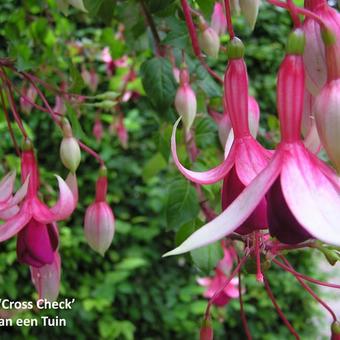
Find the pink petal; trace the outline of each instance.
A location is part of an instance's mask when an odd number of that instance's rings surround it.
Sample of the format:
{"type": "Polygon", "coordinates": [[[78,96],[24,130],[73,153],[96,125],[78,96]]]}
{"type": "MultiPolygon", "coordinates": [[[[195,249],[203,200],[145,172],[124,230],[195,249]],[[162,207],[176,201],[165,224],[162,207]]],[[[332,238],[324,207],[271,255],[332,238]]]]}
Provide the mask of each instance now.
{"type": "Polygon", "coordinates": [[[202,278],[197,278],[197,280],[196,280],[199,285],[206,287],[210,285],[212,280],[210,280],[212,279],[208,277],[204,277],[202,278]]]}
{"type": "Polygon", "coordinates": [[[26,178],[24,183],[15,194],[13,198],[10,201],[10,205],[15,205],[22,201],[26,195],[27,193],[30,178],[30,174],[28,174],[28,175],[26,178]]]}
{"type": "Polygon", "coordinates": [[[17,205],[13,205],[15,206],[12,206],[7,209],[2,210],[0,207],[0,219],[7,220],[11,218],[16,215],[19,211],[20,210],[18,206],[17,205]]]}
{"type": "Polygon", "coordinates": [[[14,216],[15,217],[10,218],[7,222],[0,226],[0,242],[4,241],[14,236],[15,235],[28,223],[32,216],[30,212],[27,208],[27,205],[24,204],[19,213],[14,216]]]}
{"type": "Polygon", "coordinates": [[[233,150],[230,151],[229,157],[225,160],[218,166],[210,170],[203,172],[197,172],[186,169],[180,162],[178,158],[176,147],[176,130],[181,118],[179,118],[174,125],[173,131],[171,139],[171,147],[173,158],[177,166],[180,171],[185,177],[193,182],[201,184],[211,184],[216,182],[224,178],[234,164],[234,157],[233,150]]]}
{"type": "Polygon", "coordinates": [[[300,144],[291,145],[290,151],[282,170],[281,180],[283,193],[287,203],[292,212],[300,224],[312,235],[318,239],[329,244],[340,245],[340,229],[339,225],[340,217],[340,186],[335,186],[332,182],[319,168],[312,160],[307,150],[300,144]]]}
{"type": "Polygon", "coordinates": [[[60,195],[59,193],[59,198],[56,204],[50,209],[53,214],[55,214],[55,221],[62,220],[67,218],[71,215],[74,210],[76,206],[76,202],[74,198],[74,196],[71,190],[64,180],[60,177],[56,176],[58,181],[59,189],[60,195]]]}
{"type": "Polygon", "coordinates": [[[32,214],[34,219],[41,223],[46,224],[51,223],[55,221],[55,214],[51,212],[51,210],[36,197],[36,198],[30,200],[31,204],[31,208],[32,214]]]}
{"type": "Polygon", "coordinates": [[[56,252],[54,256],[54,261],[51,265],[46,265],[40,268],[30,267],[31,273],[31,277],[32,281],[38,292],[40,299],[46,299],[49,301],[54,301],[57,299],[59,292],[61,272],[61,260],[58,252],[56,252]]]}
{"type": "Polygon", "coordinates": [[[199,229],[186,239],[180,246],[162,256],[178,255],[212,243],[221,239],[235,230],[249,217],[259,203],[279,174],[282,166],[282,153],[277,153],[267,167],[248,185],[233,203],[216,218],[199,229]]]}
{"type": "Polygon", "coordinates": [[[77,205],[79,196],[78,191],[77,178],[75,173],[69,172],[69,173],[65,181],[69,187],[71,191],[73,194],[74,200],[76,205],[77,205]]]}
{"type": "Polygon", "coordinates": [[[1,180],[0,185],[0,202],[2,202],[7,201],[10,197],[13,191],[14,183],[16,174],[14,171],[9,173],[1,180]]]}
{"type": "Polygon", "coordinates": [[[313,120],[311,124],[310,128],[304,140],[304,145],[305,143],[306,148],[315,154],[318,154],[320,151],[322,146],[321,143],[314,120],[313,120]]]}

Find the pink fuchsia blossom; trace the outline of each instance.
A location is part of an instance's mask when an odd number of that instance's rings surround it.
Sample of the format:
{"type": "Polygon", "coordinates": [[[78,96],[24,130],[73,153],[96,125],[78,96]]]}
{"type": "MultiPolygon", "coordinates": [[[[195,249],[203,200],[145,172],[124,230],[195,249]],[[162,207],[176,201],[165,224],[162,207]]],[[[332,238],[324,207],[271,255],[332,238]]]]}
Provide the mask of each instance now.
{"type": "MultiPolygon", "coordinates": [[[[30,266],[31,275],[31,279],[38,293],[40,299],[45,299],[49,301],[53,301],[57,300],[59,293],[61,274],[61,260],[58,251],[55,251],[54,255],[54,259],[51,264],[47,264],[43,266],[38,268],[30,266]]],[[[57,226],[54,224],[55,231],[57,232],[57,226]]]]}
{"type": "Polygon", "coordinates": [[[25,196],[27,192],[28,186],[28,178],[19,190],[13,195],[14,184],[16,175],[15,172],[10,172],[1,180],[0,185],[0,219],[6,220],[14,216],[19,210],[18,204],[22,201],[25,196]]]}
{"type": "MultiPolygon", "coordinates": [[[[226,110],[228,111],[235,137],[227,157],[219,166],[205,172],[196,172],[186,169],[179,161],[176,150],[176,129],[179,123],[179,120],[175,123],[172,136],[171,145],[173,158],[177,167],[185,177],[194,182],[200,184],[211,184],[223,179],[224,181],[222,192],[222,208],[226,209],[242,191],[266,166],[271,156],[271,152],[263,148],[252,136],[249,129],[248,106],[248,79],[246,67],[243,58],[243,54],[244,48],[242,42],[236,38],[228,46],[229,60],[225,78],[225,88],[226,110]]],[[[246,234],[257,229],[262,229],[267,227],[266,205],[266,199],[263,198],[249,219],[245,220],[237,231],[238,233],[246,234]]]]}
{"type": "Polygon", "coordinates": [[[217,241],[234,231],[248,219],[258,205],[264,198],[268,191],[271,198],[267,200],[269,206],[268,221],[270,232],[282,242],[287,243],[296,243],[311,237],[315,238],[330,244],[340,245],[339,221],[340,217],[340,180],[333,171],[313,154],[307,150],[302,141],[300,133],[303,104],[305,74],[302,56],[304,43],[304,38],[299,29],[289,36],[288,52],[280,67],[278,78],[277,93],[277,103],[280,121],[281,141],[272,159],[264,169],[253,179],[233,202],[217,217],[195,232],[177,248],[169,252],[165,256],[181,254],[217,241]]]}
{"type": "Polygon", "coordinates": [[[184,65],[180,72],[180,85],[176,93],[175,100],[175,107],[178,114],[182,117],[183,123],[187,132],[189,131],[193,123],[196,116],[197,110],[197,105],[196,96],[190,85],[189,80],[189,73],[187,67],[184,65]]]}
{"type": "Polygon", "coordinates": [[[225,34],[227,28],[227,24],[226,17],[224,11],[223,6],[220,2],[216,2],[214,6],[213,15],[212,13],[211,22],[211,28],[215,30],[215,31],[218,35],[222,35],[225,34]]]}
{"type": "Polygon", "coordinates": [[[213,328],[211,324],[211,320],[209,319],[205,319],[203,322],[202,326],[200,330],[200,340],[213,340],[213,328]]]}
{"type": "Polygon", "coordinates": [[[0,242],[2,242],[16,235],[17,235],[17,252],[18,260],[31,266],[39,268],[54,261],[54,255],[58,245],[58,236],[52,223],[69,217],[75,208],[75,203],[73,195],[67,184],[58,176],[57,177],[60,192],[58,202],[51,208],[47,207],[38,197],[38,192],[40,184],[38,169],[31,143],[27,141],[21,157],[21,168],[22,182],[25,182],[29,176],[29,180],[27,194],[22,202],[18,212],[1,226],[0,235],[0,242]]]}
{"type": "Polygon", "coordinates": [[[20,98],[20,105],[21,109],[24,113],[29,114],[31,111],[33,106],[32,103],[34,103],[36,99],[37,95],[37,92],[34,86],[30,84],[28,88],[24,87],[23,87],[21,92],[22,94],[20,98]]]}
{"type": "Polygon", "coordinates": [[[106,64],[106,70],[108,75],[110,76],[114,74],[116,70],[116,68],[127,67],[128,65],[128,57],[124,55],[120,58],[113,60],[113,59],[110,53],[109,47],[105,47],[102,51],[101,57],[102,61],[106,64]]]}
{"type": "MultiPolygon", "coordinates": [[[[308,89],[314,96],[318,94],[326,83],[327,77],[327,69],[325,51],[325,47],[321,35],[320,27],[319,23],[310,17],[307,16],[303,24],[303,29],[306,35],[306,46],[304,56],[304,60],[306,72],[306,82],[308,89]]],[[[313,12],[320,17],[326,26],[334,32],[337,38],[338,44],[340,44],[340,14],[334,9],[329,6],[326,0],[307,0],[305,3],[305,7],[313,12]]]]}
{"type": "Polygon", "coordinates": [[[95,121],[92,132],[95,137],[98,143],[99,142],[100,142],[103,136],[103,125],[99,116],[96,116],[95,121]]]}
{"type": "Polygon", "coordinates": [[[92,92],[96,92],[98,86],[99,80],[98,73],[97,75],[96,71],[92,68],[89,72],[85,66],[82,67],[82,73],[81,71],[82,78],[85,84],[89,87],[92,92]]]}
{"type": "Polygon", "coordinates": [[[115,224],[114,216],[111,209],[106,200],[107,188],[106,168],[102,168],[100,171],[100,176],[97,181],[96,186],[96,197],[95,202],[88,207],[86,211],[84,225],[85,236],[87,241],[91,248],[103,256],[112,243],[115,229],[114,222],[115,224]]]}
{"type": "Polygon", "coordinates": [[[232,268],[233,263],[235,259],[235,251],[231,248],[227,248],[223,245],[224,256],[218,263],[213,277],[208,277],[198,278],[197,281],[201,286],[207,287],[203,295],[207,298],[212,298],[216,293],[220,292],[212,302],[217,306],[222,307],[226,305],[232,298],[236,298],[239,296],[238,283],[238,279],[234,277],[226,287],[225,285],[226,279],[230,273],[232,268]]]}
{"type": "Polygon", "coordinates": [[[324,33],[326,49],[327,75],[327,83],[318,95],[316,96],[314,108],[317,130],[323,145],[330,159],[333,163],[339,174],[340,170],[340,147],[339,143],[340,123],[340,45],[330,31],[324,33]],[[329,35],[327,39],[327,34],[329,35]]]}
{"type": "Polygon", "coordinates": [[[125,126],[124,122],[124,118],[122,114],[120,114],[118,118],[118,120],[116,124],[115,123],[115,128],[117,136],[123,148],[127,148],[128,146],[128,132],[125,126]]]}

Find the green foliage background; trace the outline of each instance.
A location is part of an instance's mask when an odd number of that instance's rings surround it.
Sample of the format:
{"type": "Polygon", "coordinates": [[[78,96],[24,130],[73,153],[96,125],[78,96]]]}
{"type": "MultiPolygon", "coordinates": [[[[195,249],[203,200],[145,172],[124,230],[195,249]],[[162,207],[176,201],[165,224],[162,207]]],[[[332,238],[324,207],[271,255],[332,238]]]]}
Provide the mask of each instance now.
{"type": "MultiPolygon", "coordinates": [[[[85,1],[89,15],[71,7],[67,17],[59,11],[54,1],[29,0],[25,1],[3,0],[0,5],[0,57],[13,56],[19,69],[33,71],[51,84],[60,84],[59,69],[72,84],[71,90],[83,94],[90,94],[79,79],[81,65],[94,66],[100,77],[99,93],[118,88],[127,69],[110,78],[106,76],[104,66],[99,59],[99,50],[108,45],[114,58],[133,54],[138,76],[132,87],[147,95],[132,103],[124,104],[125,121],[129,134],[129,149],[123,150],[116,137],[106,131],[101,142],[97,143],[91,135],[96,110],[90,106],[82,108],[77,135],[101,153],[109,170],[109,200],[116,217],[116,234],[111,247],[103,259],[88,247],[83,236],[83,218],[85,209],[93,200],[97,166],[94,160],[84,154],[78,173],[80,196],[79,206],[71,218],[60,224],[62,268],[62,280],[60,298],[76,298],[72,311],[48,311],[43,314],[67,318],[67,328],[1,328],[1,339],[69,339],[197,339],[206,301],[202,296],[203,289],[197,285],[196,278],[205,274],[193,264],[190,255],[164,259],[160,256],[174,246],[175,232],[179,230],[177,242],[190,233],[200,220],[198,202],[195,191],[178,173],[169,156],[169,144],[171,128],[176,116],[172,107],[176,87],[169,62],[152,54],[152,36],[147,29],[137,1],[85,1]],[[88,52],[87,58],[77,55],[67,42],[81,40],[88,52]],[[125,24],[125,44],[113,37],[119,20],[125,24]]],[[[269,147],[277,141],[278,127],[275,104],[275,75],[284,52],[284,43],[290,28],[290,20],[285,12],[263,4],[253,35],[240,17],[235,17],[235,28],[247,46],[246,61],[248,65],[252,93],[259,101],[262,113],[262,125],[274,135],[272,142],[265,141],[263,130],[258,138],[269,147]]],[[[174,47],[176,56],[182,47],[188,51],[187,60],[195,81],[194,85],[199,97],[201,117],[195,122],[196,140],[202,152],[193,168],[205,169],[218,163],[222,155],[217,138],[216,127],[205,111],[204,101],[209,97],[217,100],[221,95],[221,89],[191,56],[188,36],[178,8],[178,1],[145,0],[157,24],[169,27],[161,33],[162,42],[174,47]]],[[[303,339],[315,339],[319,333],[312,320],[318,313],[313,302],[290,275],[273,267],[268,270],[268,277],[280,305],[303,339]]],[[[53,173],[67,175],[57,156],[61,135],[44,113],[33,110],[30,115],[23,117],[34,141],[41,170],[43,191],[46,197],[57,188],[53,173]]],[[[246,274],[246,280],[245,309],[254,339],[268,340],[293,338],[281,322],[264,291],[251,274],[246,274]]],[[[38,297],[31,283],[28,269],[16,261],[15,240],[0,244],[0,297],[15,300],[33,300],[38,297]]],[[[244,339],[237,300],[233,300],[226,308],[214,310],[214,326],[216,339],[244,339]]],[[[16,168],[19,172],[19,162],[11,145],[2,110],[0,113],[0,173],[16,168]]],[[[317,277],[316,260],[319,254],[299,251],[290,256],[298,269],[307,274],[317,277]]],[[[219,185],[204,187],[204,192],[218,211],[219,185]]],[[[226,58],[222,52],[219,61],[208,61],[221,73],[225,70],[226,58]]],[[[208,18],[214,1],[196,1],[208,18]]],[[[107,129],[113,114],[102,110],[102,118],[107,129]]],[[[180,157],[189,165],[184,146],[180,141],[180,157]]],[[[37,317],[36,312],[21,312],[14,317],[37,317]]],[[[68,113],[74,124],[78,123],[70,107],[68,113]]],[[[20,88],[21,80],[13,76],[13,80],[20,88]]],[[[48,98],[53,104],[54,98],[50,93],[48,98]]]]}

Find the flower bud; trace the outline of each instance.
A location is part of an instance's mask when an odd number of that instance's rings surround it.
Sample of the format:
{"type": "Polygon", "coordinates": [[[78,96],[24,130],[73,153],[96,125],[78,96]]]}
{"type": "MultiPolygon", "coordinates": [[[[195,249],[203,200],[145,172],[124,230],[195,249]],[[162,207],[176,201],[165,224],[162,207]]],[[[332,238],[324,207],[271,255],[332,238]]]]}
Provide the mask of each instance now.
{"type": "Polygon", "coordinates": [[[40,299],[45,299],[51,302],[55,301],[59,294],[60,283],[61,273],[61,260],[58,252],[55,252],[53,264],[44,265],[43,267],[37,268],[31,266],[30,268],[32,281],[38,293],[40,299]]]}
{"type": "Polygon", "coordinates": [[[91,248],[103,256],[108,248],[110,247],[114,234],[115,229],[114,224],[114,216],[110,207],[106,201],[107,184],[106,169],[102,168],[100,172],[100,176],[97,181],[96,186],[96,201],[88,207],[85,214],[84,229],[86,239],[91,248]]]}
{"type": "Polygon", "coordinates": [[[252,28],[253,30],[256,23],[259,8],[260,4],[260,0],[240,0],[239,2],[241,10],[241,12],[244,16],[250,27],[252,28]]]}
{"type": "Polygon", "coordinates": [[[332,323],[331,330],[332,334],[331,335],[331,340],[340,340],[340,323],[339,321],[335,321],[332,323]]]}
{"type": "Polygon", "coordinates": [[[314,112],[316,124],[319,136],[324,147],[331,161],[332,161],[338,172],[340,172],[340,145],[339,141],[340,125],[340,79],[332,81],[325,86],[321,92],[316,98],[314,108],[314,112]]]}
{"type": "Polygon", "coordinates": [[[72,130],[70,125],[67,119],[63,119],[62,123],[62,127],[64,136],[61,143],[60,148],[60,157],[62,162],[67,169],[74,173],[77,169],[79,165],[81,158],[81,154],[79,145],[77,141],[73,136],[72,130]]]}
{"type": "MultiPolygon", "coordinates": [[[[325,50],[324,42],[321,36],[320,27],[319,23],[315,20],[307,16],[303,24],[303,29],[306,35],[306,46],[304,54],[304,60],[306,72],[306,84],[309,90],[314,96],[318,94],[326,83],[327,77],[327,68],[325,50]]],[[[340,40],[340,14],[329,6],[325,1],[322,6],[310,6],[306,1],[305,3],[306,7],[312,11],[321,18],[325,25],[333,31],[339,43],[340,40]]]]}
{"type": "Polygon", "coordinates": [[[175,98],[175,106],[178,113],[182,117],[183,121],[186,131],[189,131],[192,125],[196,115],[197,111],[197,103],[195,94],[191,87],[189,83],[189,76],[188,71],[186,67],[181,69],[180,76],[180,85],[177,91],[175,98]]]}
{"type": "Polygon", "coordinates": [[[202,50],[209,56],[216,58],[218,57],[218,55],[220,47],[220,40],[218,35],[215,30],[207,25],[203,18],[199,19],[201,20],[199,26],[201,31],[200,42],[202,50]]]}
{"type": "Polygon", "coordinates": [[[101,121],[99,117],[96,117],[92,132],[95,137],[98,143],[102,138],[103,136],[103,126],[101,121]]]}
{"type": "Polygon", "coordinates": [[[214,6],[214,8],[211,20],[211,28],[215,30],[215,31],[218,35],[222,35],[225,33],[227,26],[226,16],[225,15],[222,4],[218,2],[216,2],[214,6]]]}
{"type": "Polygon", "coordinates": [[[200,332],[200,340],[213,340],[213,330],[210,319],[205,319],[202,324],[202,326],[200,332]]]}

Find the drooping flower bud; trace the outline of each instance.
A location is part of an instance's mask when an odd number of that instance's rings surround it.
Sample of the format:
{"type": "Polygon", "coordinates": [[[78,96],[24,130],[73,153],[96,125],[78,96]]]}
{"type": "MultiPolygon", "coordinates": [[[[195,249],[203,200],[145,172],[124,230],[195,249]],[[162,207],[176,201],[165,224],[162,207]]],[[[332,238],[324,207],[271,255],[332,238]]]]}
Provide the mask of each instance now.
{"type": "Polygon", "coordinates": [[[339,141],[340,125],[340,66],[339,59],[340,55],[337,49],[340,45],[336,41],[328,39],[328,36],[324,36],[326,51],[327,64],[329,64],[328,71],[328,81],[326,85],[315,99],[314,112],[317,129],[322,143],[331,161],[332,161],[338,172],[340,172],[340,145],[339,141]]]}
{"type": "Polygon", "coordinates": [[[81,158],[81,154],[79,145],[77,141],[73,136],[72,129],[70,124],[65,117],[62,121],[62,128],[64,137],[63,138],[60,147],[60,157],[62,162],[67,169],[74,173],[77,169],[79,165],[81,158]]]}
{"type": "Polygon", "coordinates": [[[200,18],[199,26],[201,33],[200,38],[200,42],[202,50],[209,56],[216,58],[218,57],[218,55],[220,47],[220,40],[218,35],[215,30],[207,25],[203,18],[200,18]]]}
{"type": "Polygon", "coordinates": [[[95,119],[95,121],[92,132],[95,137],[98,143],[102,138],[103,136],[103,125],[101,121],[100,117],[97,116],[95,119]]]}
{"type": "Polygon", "coordinates": [[[21,109],[25,114],[29,114],[31,111],[33,106],[32,103],[34,103],[36,99],[37,95],[37,92],[34,86],[32,85],[31,85],[27,88],[22,88],[22,92],[21,90],[22,95],[20,98],[20,103],[21,109]]]}
{"type": "Polygon", "coordinates": [[[196,115],[197,111],[197,105],[196,96],[190,85],[189,80],[189,74],[188,70],[186,66],[183,66],[180,72],[180,85],[177,91],[175,98],[175,106],[178,113],[182,117],[183,121],[186,131],[189,131],[192,125],[196,115]]]}
{"type": "Polygon", "coordinates": [[[117,123],[113,125],[113,129],[116,133],[122,147],[125,149],[128,147],[128,141],[129,137],[128,132],[125,126],[124,119],[124,117],[121,113],[118,118],[118,119],[117,123]]]}
{"type": "Polygon", "coordinates": [[[241,9],[241,13],[243,14],[251,29],[254,29],[256,22],[260,5],[260,0],[240,0],[239,3],[241,9]]]}
{"type": "Polygon", "coordinates": [[[84,229],[86,239],[91,248],[103,256],[112,243],[115,229],[114,222],[114,216],[110,207],[106,201],[107,185],[106,167],[101,167],[100,174],[96,184],[96,197],[95,202],[88,207],[85,214],[84,229]]]}
{"type": "Polygon", "coordinates": [[[60,281],[61,275],[61,261],[59,253],[55,251],[54,260],[52,264],[45,265],[39,268],[30,267],[32,281],[38,293],[40,299],[45,299],[51,302],[56,300],[59,294],[60,281]]]}
{"type": "Polygon", "coordinates": [[[200,331],[200,340],[213,340],[213,330],[210,319],[205,319],[202,323],[202,325],[200,331]]]}
{"type": "MultiPolygon", "coordinates": [[[[319,23],[315,20],[307,16],[303,24],[303,29],[306,35],[306,46],[304,56],[304,60],[306,72],[306,84],[309,90],[314,96],[318,94],[326,83],[327,77],[327,69],[324,42],[322,40],[319,23]]],[[[327,27],[333,31],[337,39],[339,45],[340,43],[340,14],[328,5],[327,1],[305,1],[305,7],[310,10],[320,17],[327,27]]]]}
{"type": "Polygon", "coordinates": [[[340,323],[339,321],[335,321],[332,323],[331,330],[332,334],[331,335],[331,340],[340,340],[340,323]]]}
{"type": "Polygon", "coordinates": [[[222,4],[218,2],[216,2],[214,6],[214,8],[211,20],[211,28],[215,30],[215,31],[218,35],[222,35],[225,34],[227,26],[226,16],[225,15],[222,4]]]}

